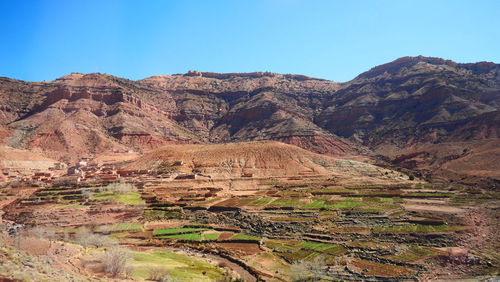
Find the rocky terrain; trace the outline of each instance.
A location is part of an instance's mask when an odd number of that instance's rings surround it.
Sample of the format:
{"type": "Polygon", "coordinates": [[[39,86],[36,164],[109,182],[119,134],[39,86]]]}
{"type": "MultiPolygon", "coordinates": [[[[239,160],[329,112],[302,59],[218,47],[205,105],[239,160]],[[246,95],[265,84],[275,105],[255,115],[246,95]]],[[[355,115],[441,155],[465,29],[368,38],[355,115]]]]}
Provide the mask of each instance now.
{"type": "Polygon", "coordinates": [[[465,181],[471,177],[498,179],[498,172],[484,173],[480,168],[463,165],[471,161],[483,163],[489,167],[498,165],[498,152],[500,92],[500,65],[492,63],[461,64],[437,58],[419,57],[405,57],[374,68],[345,83],[340,83],[298,75],[289,75],[270,73],[206,73],[191,71],[185,74],[152,76],[137,82],[100,73],[85,74],[73,73],[50,82],[27,82],[5,78],[0,78],[0,143],[19,149],[38,150],[47,157],[69,163],[80,157],[93,157],[105,153],[131,150],[142,152],[167,144],[208,143],[260,140],[274,140],[296,145],[308,150],[334,156],[355,156],[362,155],[380,159],[387,163],[422,173],[426,177],[441,178],[465,181]]]}

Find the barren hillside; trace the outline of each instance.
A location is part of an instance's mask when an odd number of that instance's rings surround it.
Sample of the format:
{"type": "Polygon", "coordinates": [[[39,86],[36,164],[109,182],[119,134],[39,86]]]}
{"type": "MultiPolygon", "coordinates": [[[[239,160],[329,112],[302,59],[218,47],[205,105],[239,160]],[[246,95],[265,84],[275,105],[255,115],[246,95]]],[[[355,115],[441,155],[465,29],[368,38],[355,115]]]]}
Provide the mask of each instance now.
{"type": "MultiPolygon", "coordinates": [[[[387,170],[362,162],[335,158],[311,152],[292,145],[285,144],[280,142],[265,141],[261,142],[252,142],[216,144],[169,145],[155,150],[127,165],[127,169],[154,169],[163,168],[186,173],[199,172],[210,177],[239,176],[245,174],[251,174],[255,177],[325,175],[333,175],[344,176],[348,175],[353,178],[360,177],[386,179],[390,178],[384,174],[387,170]]],[[[402,180],[401,175],[395,173],[391,178],[402,180]]]]}
{"type": "Polygon", "coordinates": [[[37,169],[46,170],[50,167],[54,167],[57,161],[43,156],[41,154],[24,150],[17,149],[5,146],[0,146],[0,168],[26,169],[37,169]]]}

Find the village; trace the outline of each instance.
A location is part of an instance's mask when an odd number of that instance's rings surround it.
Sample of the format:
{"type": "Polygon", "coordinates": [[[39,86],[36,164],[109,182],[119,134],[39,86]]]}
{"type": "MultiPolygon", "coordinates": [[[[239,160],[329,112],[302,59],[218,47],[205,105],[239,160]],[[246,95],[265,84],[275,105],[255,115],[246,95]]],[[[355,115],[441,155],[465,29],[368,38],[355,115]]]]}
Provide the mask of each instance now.
{"type": "MultiPolygon", "coordinates": [[[[49,186],[74,185],[78,184],[87,185],[97,185],[115,182],[121,180],[145,182],[156,180],[163,180],[165,181],[187,179],[198,179],[211,178],[209,176],[194,172],[192,173],[187,173],[176,171],[165,171],[149,169],[147,170],[122,169],[117,164],[96,162],[89,158],[82,158],[70,167],[63,163],[58,163],[46,170],[9,167],[0,169],[0,185],[5,185],[15,183],[23,183],[39,187],[49,186]]],[[[183,161],[177,161],[172,163],[172,167],[179,167],[185,164],[183,161]]],[[[246,173],[241,177],[252,177],[252,173],[246,173]]]]}

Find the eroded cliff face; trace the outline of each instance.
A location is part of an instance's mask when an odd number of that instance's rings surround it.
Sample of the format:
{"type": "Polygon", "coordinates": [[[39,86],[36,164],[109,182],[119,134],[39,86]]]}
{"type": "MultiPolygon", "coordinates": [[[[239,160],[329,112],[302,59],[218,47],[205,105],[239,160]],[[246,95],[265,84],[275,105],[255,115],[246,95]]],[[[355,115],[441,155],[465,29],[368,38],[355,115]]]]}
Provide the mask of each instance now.
{"type": "MultiPolygon", "coordinates": [[[[222,74],[191,71],[184,75],[156,76],[137,81],[133,81],[103,74],[71,74],[50,82],[25,82],[4,78],[0,78],[0,135],[4,144],[25,149],[38,148],[50,157],[66,161],[82,156],[89,156],[109,151],[130,149],[144,151],[166,144],[220,142],[260,140],[275,140],[293,144],[312,151],[332,155],[380,154],[388,159],[401,158],[410,160],[413,153],[424,151],[431,144],[444,144],[460,142],[474,149],[478,141],[499,139],[498,113],[500,109],[500,66],[493,63],[460,64],[439,58],[417,57],[405,57],[374,68],[345,83],[340,83],[298,75],[287,75],[263,72],[259,73],[234,73],[222,74]]],[[[414,160],[412,169],[434,162],[443,166],[451,157],[427,151],[429,160],[414,160]]]]}
{"type": "Polygon", "coordinates": [[[325,104],[325,108],[317,118],[317,123],[339,135],[350,138],[355,138],[370,147],[382,146],[386,143],[394,143],[404,145],[431,142],[442,142],[463,124],[474,117],[498,110],[500,103],[499,66],[492,63],[460,64],[436,58],[417,57],[413,58],[402,58],[391,63],[374,68],[345,84],[343,88],[337,92],[335,97],[325,104]]]}

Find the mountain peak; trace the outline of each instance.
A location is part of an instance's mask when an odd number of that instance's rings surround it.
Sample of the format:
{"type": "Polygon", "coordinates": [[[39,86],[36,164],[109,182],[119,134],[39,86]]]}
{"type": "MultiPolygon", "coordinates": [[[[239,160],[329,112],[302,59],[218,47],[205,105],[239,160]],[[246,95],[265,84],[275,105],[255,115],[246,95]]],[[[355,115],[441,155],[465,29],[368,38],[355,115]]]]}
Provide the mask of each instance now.
{"type": "Polygon", "coordinates": [[[388,73],[389,75],[393,75],[405,68],[407,69],[417,66],[421,67],[419,71],[448,70],[455,70],[462,69],[470,71],[475,74],[479,74],[486,73],[494,69],[500,68],[500,65],[490,62],[464,63],[458,63],[454,61],[435,57],[428,57],[420,55],[418,56],[408,56],[399,58],[391,62],[374,67],[368,71],[363,73],[356,77],[356,79],[369,79],[388,73]]]}
{"type": "Polygon", "coordinates": [[[99,72],[92,73],[88,73],[86,74],[77,72],[73,72],[69,74],[56,79],[53,82],[60,84],[68,85],[73,86],[118,86],[117,80],[126,80],[121,78],[119,78],[108,74],[98,73],[99,72]]]}

